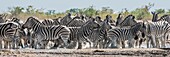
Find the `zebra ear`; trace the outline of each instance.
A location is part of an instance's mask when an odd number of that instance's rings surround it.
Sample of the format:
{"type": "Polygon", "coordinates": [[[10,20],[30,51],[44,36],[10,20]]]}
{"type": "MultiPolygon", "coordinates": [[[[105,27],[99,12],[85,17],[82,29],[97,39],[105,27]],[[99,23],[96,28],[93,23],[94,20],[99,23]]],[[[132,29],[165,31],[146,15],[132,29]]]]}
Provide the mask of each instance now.
{"type": "Polygon", "coordinates": [[[155,12],[150,12],[153,14],[155,14],[155,12]]]}
{"type": "Polygon", "coordinates": [[[94,17],[93,19],[92,17],[92,21],[95,21],[94,17]]]}
{"type": "Polygon", "coordinates": [[[142,28],[146,28],[146,25],[145,27],[144,21],[142,24],[142,28]]]}

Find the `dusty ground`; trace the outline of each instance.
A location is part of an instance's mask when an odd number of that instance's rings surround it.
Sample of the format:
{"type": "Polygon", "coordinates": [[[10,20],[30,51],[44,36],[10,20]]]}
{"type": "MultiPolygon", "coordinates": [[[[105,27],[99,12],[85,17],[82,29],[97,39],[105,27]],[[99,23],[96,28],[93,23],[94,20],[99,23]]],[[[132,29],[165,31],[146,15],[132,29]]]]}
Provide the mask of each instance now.
{"type": "Polygon", "coordinates": [[[168,48],[164,49],[148,48],[141,48],[137,49],[133,48],[128,48],[130,49],[78,49],[80,50],[74,49],[51,49],[47,50],[43,49],[27,49],[11,50],[13,49],[9,50],[0,50],[0,57],[152,57],[150,56],[155,57],[170,57],[170,49],[168,48]]]}
{"type": "Polygon", "coordinates": [[[132,48],[116,49],[117,48],[113,49],[28,49],[30,48],[26,49],[0,49],[0,57],[170,57],[170,41],[167,41],[166,46],[166,48],[159,49],[155,48],[146,48],[146,44],[144,42],[143,48],[132,48]]]}

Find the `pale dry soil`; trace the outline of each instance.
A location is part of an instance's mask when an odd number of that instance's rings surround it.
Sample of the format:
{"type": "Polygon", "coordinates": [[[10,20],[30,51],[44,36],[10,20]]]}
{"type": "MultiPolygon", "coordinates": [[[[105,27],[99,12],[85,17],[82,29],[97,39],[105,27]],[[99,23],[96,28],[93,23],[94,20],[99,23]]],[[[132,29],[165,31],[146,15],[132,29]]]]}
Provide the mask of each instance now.
{"type": "Polygon", "coordinates": [[[0,57],[170,57],[170,48],[159,49],[155,48],[127,48],[123,49],[6,49],[0,50],[0,57]]]}
{"type": "Polygon", "coordinates": [[[120,49],[116,48],[112,49],[114,48],[110,49],[33,49],[29,48],[23,49],[0,49],[0,57],[170,57],[170,39],[168,42],[167,40],[166,47],[167,48],[146,48],[146,44],[145,42],[142,46],[142,48],[126,48],[120,49]]]}

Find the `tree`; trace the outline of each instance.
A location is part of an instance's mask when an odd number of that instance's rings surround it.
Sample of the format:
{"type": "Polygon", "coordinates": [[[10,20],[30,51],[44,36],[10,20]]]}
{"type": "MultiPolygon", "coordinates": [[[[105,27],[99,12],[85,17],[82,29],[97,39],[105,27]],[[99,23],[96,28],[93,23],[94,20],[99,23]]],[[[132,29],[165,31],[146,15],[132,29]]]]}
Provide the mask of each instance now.
{"type": "Polygon", "coordinates": [[[95,10],[93,6],[88,7],[90,8],[84,8],[84,14],[88,16],[94,16],[95,15],[97,10],[95,10]]]}
{"type": "Polygon", "coordinates": [[[113,14],[113,9],[110,9],[110,7],[102,7],[101,13],[104,14],[113,14]]]}
{"type": "Polygon", "coordinates": [[[144,19],[145,17],[149,16],[150,12],[149,14],[150,7],[151,8],[155,5],[150,3],[148,5],[144,5],[144,7],[138,8],[137,8],[130,13],[134,15],[135,15],[138,20],[144,19]]]}
{"type": "Polygon", "coordinates": [[[10,8],[12,7],[10,7],[8,8],[10,13],[13,15],[11,16],[16,16],[20,14],[21,13],[23,13],[24,8],[22,7],[17,6],[15,7],[10,8]]]}
{"type": "Polygon", "coordinates": [[[34,7],[30,5],[30,7],[29,5],[26,9],[26,13],[29,14],[34,14],[36,10],[36,8],[32,8],[34,7]]]}
{"type": "Polygon", "coordinates": [[[122,9],[123,16],[124,15],[126,16],[129,15],[129,10],[128,12],[127,8],[126,8],[122,9]]]}
{"type": "Polygon", "coordinates": [[[166,12],[165,11],[164,9],[163,9],[157,9],[154,11],[161,14],[166,12]]]}
{"type": "Polygon", "coordinates": [[[55,14],[55,10],[48,10],[47,15],[54,15],[55,14]]]}

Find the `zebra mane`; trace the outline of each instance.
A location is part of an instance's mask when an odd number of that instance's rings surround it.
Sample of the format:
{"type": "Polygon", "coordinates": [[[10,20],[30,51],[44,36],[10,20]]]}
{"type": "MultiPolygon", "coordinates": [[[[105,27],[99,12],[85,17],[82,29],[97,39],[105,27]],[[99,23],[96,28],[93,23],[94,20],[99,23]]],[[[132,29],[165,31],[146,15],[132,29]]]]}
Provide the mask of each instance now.
{"type": "Polygon", "coordinates": [[[134,15],[129,14],[131,15],[128,15],[126,18],[125,16],[125,20],[134,15]]]}
{"type": "Polygon", "coordinates": [[[38,18],[33,17],[29,17],[26,21],[26,22],[31,21],[33,22],[31,23],[33,23],[41,25],[43,24],[38,20],[38,18]]]}
{"type": "Polygon", "coordinates": [[[160,19],[165,19],[163,18],[170,16],[166,14],[167,15],[163,15],[160,19]]]}
{"type": "Polygon", "coordinates": [[[158,14],[160,13],[152,12],[151,12],[153,16],[152,18],[152,22],[155,22],[159,20],[157,20],[158,18],[158,14]]]}
{"type": "Polygon", "coordinates": [[[128,15],[120,24],[121,28],[123,26],[131,26],[136,24],[137,22],[133,19],[136,18],[132,15],[128,15]],[[132,19],[130,18],[128,17],[132,17],[132,19]]]}

